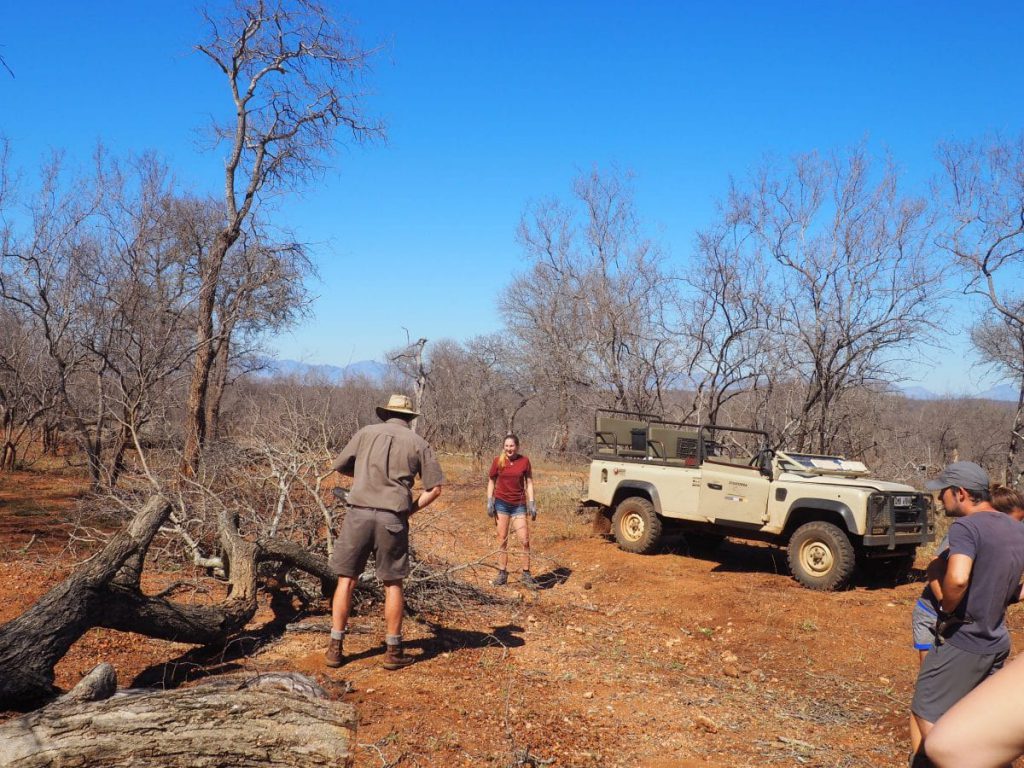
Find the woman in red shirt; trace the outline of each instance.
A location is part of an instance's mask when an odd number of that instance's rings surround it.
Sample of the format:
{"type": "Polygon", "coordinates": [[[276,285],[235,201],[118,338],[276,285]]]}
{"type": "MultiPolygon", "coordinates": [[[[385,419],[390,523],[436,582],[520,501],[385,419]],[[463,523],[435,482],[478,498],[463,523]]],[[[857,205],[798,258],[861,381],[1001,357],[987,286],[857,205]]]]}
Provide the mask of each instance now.
{"type": "Polygon", "coordinates": [[[505,437],[502,453],[493,460],[490,470],[487,491],[487,511],[489,516],[495,518],[497,530],[499,572],[492,583],[496,586],[506,585],[507,581],[507,545],[510,524],[522,544],[522,584],[535,589],[537,584],[530,571],[530,552],[527,514],[535,521],[537,512],[535,503],[531,464],[528,458],[518,453],[520,439],[511,433],[505,437]]]}

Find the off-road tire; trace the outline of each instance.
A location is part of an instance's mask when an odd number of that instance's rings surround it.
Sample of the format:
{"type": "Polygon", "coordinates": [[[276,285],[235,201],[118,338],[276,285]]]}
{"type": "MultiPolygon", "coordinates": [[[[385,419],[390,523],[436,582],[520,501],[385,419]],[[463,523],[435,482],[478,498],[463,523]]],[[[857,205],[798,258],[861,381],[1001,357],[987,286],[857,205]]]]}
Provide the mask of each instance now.
{"type": "Polygon", "coordinates": [[[647,499],[640,497],[629,497],[619,502],[612,519],[612,530],[614,537],[620,548],[628,552],[640,554],[649,554],[656,549],[661,538],[662,528],[662,521],[657,515],[653,504],[647,499]]]}
{"type": "Polygon", "coordinates": [[[828,591],[841,589],[847,584],[855,568],[856,559],[854,547],[843,531],[833,524],[821,521],[814,521],[802,525],[793,534],[788,543],[788,560],[792,576],[802,585],[813,590],[828,591]]]}

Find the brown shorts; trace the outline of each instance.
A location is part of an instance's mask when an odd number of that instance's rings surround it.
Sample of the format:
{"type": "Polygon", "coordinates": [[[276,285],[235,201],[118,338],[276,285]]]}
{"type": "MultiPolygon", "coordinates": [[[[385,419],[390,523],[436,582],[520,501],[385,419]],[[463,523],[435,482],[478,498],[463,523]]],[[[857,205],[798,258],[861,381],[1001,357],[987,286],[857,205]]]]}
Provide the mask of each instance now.
{"type": "Polygon", "coordinates": [[[387,510],[358,507],[352,507],[347,511],[329,563],[332,570],[336,575],[356,578],[363,572],[371,552],[375,555],[377,577],[383,581],[396,581],[409,576],[408,540],[409,532],[408,516],[387,510]]]}

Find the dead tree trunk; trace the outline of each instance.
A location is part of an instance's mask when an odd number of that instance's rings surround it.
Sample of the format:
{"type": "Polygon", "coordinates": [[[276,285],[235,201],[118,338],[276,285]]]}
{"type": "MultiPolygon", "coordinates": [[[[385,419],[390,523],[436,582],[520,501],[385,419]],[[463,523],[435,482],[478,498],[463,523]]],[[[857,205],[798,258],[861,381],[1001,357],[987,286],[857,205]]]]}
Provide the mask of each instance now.
{"type": "Polygon", "coordinates": [[[144,595],[140,589],[141,572],[152,538],[169,516],[172,506],[162,496],[152,497],[125,530],[116,535],[104,549],[49,592],[21,616],[0,627],[0,701],[11,707],[34,707],[55,697],[54,667],[78,638],[92,627],[104,627],[172,641],[205,645],[224,642],[246,626],[257,610],[257,565],[263,561],[273,561],[305,570],[320,579],[326,594],[332,593],[337,581],[325,560],[286,542],[271,540],[253,543],[242,538],[228,512],[223,513],[220,522],[222,556],[229,580],[229,597],[215,605],[180,604],[162,597],[144,595]]]}
{"type": "Polygon", "coordinates": [[[128,527],[116,535],[100,553],[82,566],[66,580],[51,590],[26,612],[0,628],[0,700],[9,705],[34,705],[51,698],[55,692],[53,685],[55,665],[79,637],[97,623],[97,616],[106,586],[131,557],[147,546],[172,509],[170,503],[162,496],[153,496],[128,527]]]}
{"type": "Polygon", "coordinates": [[[353,705],[330,701],[322,688],[308,678],[297,674],[269,674],[246,679],[224,679],[191,688],[168,691],[135,691],[105,699],[116,687],[112,667],[106,670],[95,670],[86,692],[76,696],[78,690],[44,708],[0,726],[0,765],[12,768],[32,768],[56,765],[150,766],[201,768],[220,766],[352,766],[357,719],[353,705]]]}

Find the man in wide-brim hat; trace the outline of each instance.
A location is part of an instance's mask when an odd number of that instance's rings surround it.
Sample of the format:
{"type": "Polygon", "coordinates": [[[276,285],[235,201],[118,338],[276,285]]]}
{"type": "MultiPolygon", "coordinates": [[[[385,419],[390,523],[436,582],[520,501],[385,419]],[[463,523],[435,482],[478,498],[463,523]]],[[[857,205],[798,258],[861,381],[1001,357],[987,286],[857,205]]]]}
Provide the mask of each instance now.
{"type": "Polygon", "coordinates": [[[339,667],[343,662],[343,645],[355,584],[365,567],[371,552],[375,554],[376,574],[383,583],[385,593],[386,653],[383,666],[391,671],[413,664],[413,658],[404,652],[402,630],[404,604],[403,581],[410,571],[408,552],[409,516],[437,499],[442,490],[443,474],[430,444],[410,429],[410,423],[419,415],[406,395],[393,394],[386,405],[375,408],[381,423],[361,428],[351,439],[333,463],[333,470],[355,478],[348,496],[349,507],[330,559],[331,568],[339,577],[332,604],[332,626],[330,643],[325,658],[328,667],[339,667]],[[418,475],[425,491],[415,498],[412,489],[418,475]]]}

